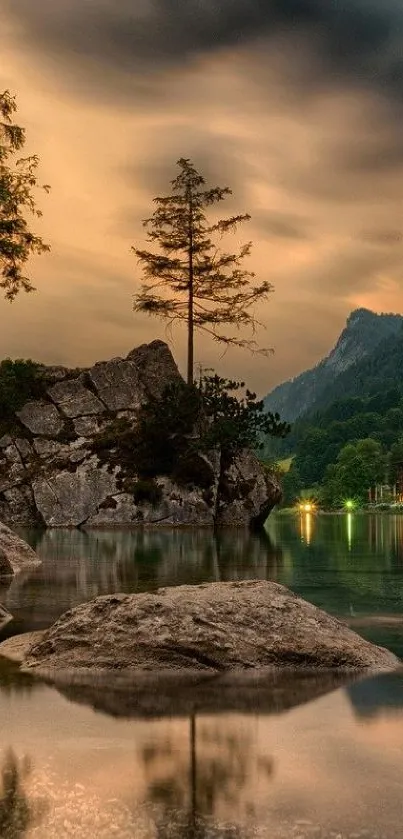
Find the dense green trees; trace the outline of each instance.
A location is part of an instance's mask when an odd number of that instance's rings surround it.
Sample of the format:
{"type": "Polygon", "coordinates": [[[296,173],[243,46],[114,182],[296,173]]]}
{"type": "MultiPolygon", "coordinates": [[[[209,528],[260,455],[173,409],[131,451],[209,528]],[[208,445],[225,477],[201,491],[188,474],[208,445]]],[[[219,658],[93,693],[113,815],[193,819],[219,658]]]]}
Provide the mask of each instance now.
{"type": "MultiPolygon", "coordinates": [[[[400,478],[401,480],[403,460],[403,437],[402,435],[391,447],[388,458],[388,478],[391,485],[395,485],[400,478]]],[[[400,425],[400,430],[402,429],[402,425],[400,425]]]]}
{"type": "Polygon", "coordinates": [[[144,222],[148,241],[157,247],[159,252],[149,251],[136,247],[132,248],[142,267],[144,280],[141,290],[134,298],[134,309],[165,319],[170,324],[186,322],[188,339],[187,366],[187,383],[192,386],[194,375],[194,329],[202,330],[224,346],[233,345],[259,352],[269,351],[259,350],[253,336],[258,324],[253,311],[255,304],[274,290],[268,281],[254,282],[254,273],[243,268],[243,260],[250,255],[251,243],[245,243],[235,254],[221,251],[217,240],[251,218],[247,214],[235,215],[225,219],[208,221],[206,210],[213,208],[231,194],[231,189],[218,187],[206,189],[205,180],[187,158],[178,160],[179,173],[173,181],[171,195],[154,198],[156,208],[152,216],[144,222]],[[246,337],[248,329],[252,337],[246,337]],[[235,334],[242,329],[242,335],[235,334]]]}
{"type": "MultiPolygon", "coordinates": [[[[13,122],[16,105],[15,98],[7,91],[0,93],[0,287],[4,289],[6,298],[12,301],[20,291],[30,292],[34,287],[25,272],[25,265],[31,254],[40,254],[50,249],[41,237],[34,234],[30,229],[27,219],[28,214],[38,217],[42,214],[37,208],[34,196],[35,189],[38,185],[37,176],[38,159],[35,155],[24,158],[20,155],[25,143],[25,130],[13,122]]],[[[44,184],[43,189],[48,190],[48,186],[44,184]]]]}
{"type": "Polygon", "coordinates": [[[286,503],[292,503],[302,490],[314,487],[317,491],[327,485],[323,503],[335,503],[336,497],[347,497],[352,494],[360,498],[367,497],[368,488],[378,483],[396,483],[399,466],[403,461],[403,400],[401,391],[396,387],[366,397],[348,397],[335,403],[324,410],[295,423],[290,436],[285,441],[285,448],[290,448],[294,456],[291,469],[284,482],[286,503]],[[346,450],[351,453],[349,446],[356,446],[360,441],[369,440],[376,444],[379,457],[380,469],[375,468],[371,478],[363,470],[356,472],[360,479],[350,481],[341,467],[339,457],[346,450]]]}
{"type": "Polygon", "coordinates": [[[332,464],[327,467],[322,493],[322,500],[325,506],[334,507],[342,506],[346,499],[351,499],[361,504],[368,501],[368,489],[374,485],[385,481],[387,463],[387,459],[381,444],[370,438],[347,444],[342,448],[337,457],[336,463],[332,464]]]}
{"type": "Polygon", "coordinates": [[[386,452],[403,436],[403,399],[397,388],[365,398],[349,398],[337,402],[324,411],[295,423],[290,436],[284,443],[295,455],[293,466],[298,470],[303,486],[323,483],[328,465],[336,462],[338,454],[345,445],[369,437],[381,444],[386,452]]]}

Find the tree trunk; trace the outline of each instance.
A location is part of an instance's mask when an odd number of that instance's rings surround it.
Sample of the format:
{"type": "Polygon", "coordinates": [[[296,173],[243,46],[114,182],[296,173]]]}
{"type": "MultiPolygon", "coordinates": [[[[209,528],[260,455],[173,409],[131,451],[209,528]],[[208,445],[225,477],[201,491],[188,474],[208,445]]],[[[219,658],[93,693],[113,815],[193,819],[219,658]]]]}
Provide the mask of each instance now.
{"type": "Polygon", "coordinates": [[[188,385],[193,385],[194,369],[194,281],[193,258],[193,206],[191,189],[189,189],[189,227],[188,234],[189,238],[188,259],[189,283],[188,292],[188,342],[187,365],[187,381],[188,385]]]}

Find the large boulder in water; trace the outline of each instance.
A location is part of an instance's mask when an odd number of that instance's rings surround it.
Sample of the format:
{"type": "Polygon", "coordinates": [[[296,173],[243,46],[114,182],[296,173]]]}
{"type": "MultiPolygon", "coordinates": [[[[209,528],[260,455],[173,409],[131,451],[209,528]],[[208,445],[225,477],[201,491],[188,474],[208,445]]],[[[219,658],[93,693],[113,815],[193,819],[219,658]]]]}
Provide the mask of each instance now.
{"type": "MultiPolygon", "coordinates": [[[[149,464],[139,459],[134,443],[140,408],[152,400],[162,398],[166,386],[184,383],[168,346],[161,340],[134,348],[126,357],[99,362],[87,369],[50,368],[42,366],[37,395],[18,410],[10,433],[0,437],[0,518],[14,525],[103,528],[127,526],[260,526],[281,497],[281,489],[276,477],[268,472],[251,451],[243,450],[228,459],[218,445],[212,450],[189,453],[189,438],[183,438],[183,451],[176,452],[174,466],[153,461],[153,454],[149,454],[149,464]],[[143,479],[153,474],[155,480],[143,479]]],[[[192,429],[192,436],[192,450],[197,439],[197,429],[192,429]]]]}
{"type": "Polygon", "coordinates": [[[7,577],[41,564],[41,561],[31,547],[5,525],[0,522],[0,577],[7,577]]]}
{"type": "Polygon", "coordinates": [[[99,597],[64,614],[27,652],[24,662],[30,669],[56,677],[63,671],[75,672],[93,670],[113,671],[125,669],[142,673],[196,672],[208,674],[290,667],[297,670],[348,671],[385,671],[399,667],[399,661],[392,653],[361,638],[340,621],[300,598],[282,586],[272,582],[250,581],[230,583],[215,583],[159,589],[154,593],[122,594],[99,597]]]}

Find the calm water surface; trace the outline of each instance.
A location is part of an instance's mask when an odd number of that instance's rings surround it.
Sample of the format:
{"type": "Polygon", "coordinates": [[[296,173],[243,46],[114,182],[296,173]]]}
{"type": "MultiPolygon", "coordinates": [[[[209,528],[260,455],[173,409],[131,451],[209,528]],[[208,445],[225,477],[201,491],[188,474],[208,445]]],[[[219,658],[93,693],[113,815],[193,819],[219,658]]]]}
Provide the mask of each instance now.
{"type": "MultiPolygon", "coordinates": [[[[403,673],[398,672],[335,689],[320,679],[307,684],[276,685],[275,700],[261,704],[253,694],[241,714],[235,700],[225,710],[193,708],[183,717],[174,708],[162,718],[124,718],[93,709],[94,697],[67,695],[19,673],[17,668],[0,659],[0,839],[64,839],[68,837],[134,839],[248,839],[255,836],[264,839],[399,839],[403,834],[403,673]]],[[[23,533],[43,559],[43,566],[0,588],[0,599],[16,617],[7,634],[48,626],[63,610],[106,592],[152,590],[160,586],[218,580],[268,579],[283,583],[321,607],[348,620],[362,634],[403,654],[403,517],[341,516],[270,518],[265,536],[257,537],[229,530],[215,539],[208,531],[160,532],[69,532],[23,533]]]]}

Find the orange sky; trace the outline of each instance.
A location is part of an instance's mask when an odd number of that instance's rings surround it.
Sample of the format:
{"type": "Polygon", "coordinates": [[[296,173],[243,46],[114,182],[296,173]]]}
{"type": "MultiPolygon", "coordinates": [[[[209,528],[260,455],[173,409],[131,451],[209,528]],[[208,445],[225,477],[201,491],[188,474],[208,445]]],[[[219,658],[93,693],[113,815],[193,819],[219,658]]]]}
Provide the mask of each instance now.
{"type": "MultiPolygon", "coordinates": [[[[275,285],[275,293],[256,313],[268,329],[259,334],[261,345],[274,347],[276,353],[269,360],[232,349],[221,359],[220,348],[203,338],[196,343],[196,360],[225,374],[243,378],[262,395],[279,382],[316,363],[333,345],[351,308],[366,306],[379,311],[403,311],[401,215],[403,154],[401,150],[400,90],[393,73],[386,74],[385,62],[394,59],[393,43],[386,42],[383,65],[373,29],[374,51],[360,52],[359,0],[352,0],[351,9],[357,7],[355,52],[347,41],[339,56],[332,38],[343,37],[343,21],[319,16],[315,31],[303,20],[259,20],[256,4],[235,0],[231,15],[224,0],[184,4],[170,0],[133,0],[41,1],[40,8],[30,0],[0,0],[2,64],[0,86],[18,94],[19,122],[27,128],[27,149],[40,155],[42,180],[52,185],[50,196],[39,196],[44,215],[39,228],[52,248],[51,254],[31,261],[31,273],[38,290],[35,295],[20,296],[13,306],[1,301],[0,357],[30,357],[50,363],[86,365],[98,359],[124,354],[141,342],[165,336],[165,325],[132,312],[132,297],[142,280],[129,246],[143,243],[142,219],[150,213],[154,194],[167,192],[179,156],[190,157],[211,184],[229,185],[235,191],[227,210],[249,212],[253,218],[244,235],[255,242],[250,267],[275,285]]],[[[182,371],[185,357],[183,335],[174,332],[173,349],[182,371]]],[[[396,13],[390,0],[378,14],[396,13]]]]}

